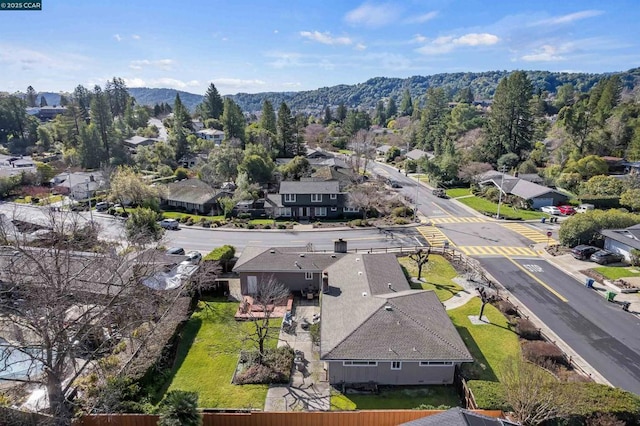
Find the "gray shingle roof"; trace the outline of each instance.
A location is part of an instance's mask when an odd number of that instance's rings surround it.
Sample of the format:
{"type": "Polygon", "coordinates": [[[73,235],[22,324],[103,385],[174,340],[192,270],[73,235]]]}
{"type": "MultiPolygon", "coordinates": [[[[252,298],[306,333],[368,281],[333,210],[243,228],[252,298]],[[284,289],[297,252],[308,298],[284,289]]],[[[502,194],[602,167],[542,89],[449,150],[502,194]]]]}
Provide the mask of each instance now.
{"type": "Polygon", "coordinates": [[[497,426],[518,425],[514,423],[501,419],[487,416],[468,410],[459,407],[455,407],[441,413],[428,416],[401,424],[400,426],[497,426]]]}
{"type": "Polygon", "coordinates": [[[621,243],[631,248],[640,249],[640,233],[638,229],[634,229],[626,228],[628,229],[605,230],[601,230],[600,234],[610,239],[621,243]]]}
{"type": "Polygon", "coordinates": [[[166,199],[178,202],[198,204],[204,204],[211,201],[219,191],[218,191],[205,183],[197,179],[187,179],[182,181],[172,183],[168,185],[168,194],[166,199]]]}
{"type": "Polygon", "coordinates": [[[335,253],[319,253],[307,252],[305,247],[281,247],[277,248],[263,248],[259,249],[251,248],[245,248],[234,268],[235,272],[287,272],[291,271],[312,272],[321,272],[330,265],[340,259],[345,254],[335,253]]]}
{"type": "Polygon", "coordinates": [[[428,153],[422,150],[418,149],[413,149],[406,154],[406,157],[413,160],[418,160],[428,155],[428,153]]]}
{"type": "Polygon", "coordinates": [[[531,182],[527,180],[518,178],[505,174],[503,179],[503,173],[495,171],[489,171],[479,175],[481,183],[485,184],[490,182],[500,189],[501,186],[505,193],[515,195],[524,199],[530,199],[537,198],[546,194],[553,193],[565,195],[551,188],[531,182]]]}
{"type": "Polygon", "coordinates": [[[410,290],[394,255],[349,254],[328,268],[330,291],[322,296],[321,358],[338,360],[351,359],[394,360],[427,360],[472,361],[472,357],[450,320],[437,296],[432,291],[410,290]],[[392,290],[387,286],[392,282],[392,290]]]}
{"type": "Polygon", "coordinates": [[[339,181],[283,181],[280,185],[280,194],[335,194],[339,193],[339,181]]]}

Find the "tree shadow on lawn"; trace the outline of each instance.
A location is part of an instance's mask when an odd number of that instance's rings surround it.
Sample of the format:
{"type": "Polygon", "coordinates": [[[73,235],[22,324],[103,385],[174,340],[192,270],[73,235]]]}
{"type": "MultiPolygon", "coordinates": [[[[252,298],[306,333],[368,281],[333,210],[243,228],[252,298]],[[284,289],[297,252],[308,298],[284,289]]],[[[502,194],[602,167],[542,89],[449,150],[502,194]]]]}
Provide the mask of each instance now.
{"type": "Polygon", "coordinates": [[[495,373],[482,352],[482,351],[469,331],[466,327],[455,326],[457,330],[471,354],[474,359],[474,363],[470,364],[462,364],[462,372],[465,378],[473,380],[499,381],[495,373]]]}
{"type": "Polygon", "coordinates": [[[465,290],[454,284],[443,284],[427,281],[422,281],[419,283],[413,282],[410,284],[412,289],[422,289],[429,290],[429,288],[425,288],[426,285],[431,286],[438,290],[447,291],[453,295],[465,290]]]}

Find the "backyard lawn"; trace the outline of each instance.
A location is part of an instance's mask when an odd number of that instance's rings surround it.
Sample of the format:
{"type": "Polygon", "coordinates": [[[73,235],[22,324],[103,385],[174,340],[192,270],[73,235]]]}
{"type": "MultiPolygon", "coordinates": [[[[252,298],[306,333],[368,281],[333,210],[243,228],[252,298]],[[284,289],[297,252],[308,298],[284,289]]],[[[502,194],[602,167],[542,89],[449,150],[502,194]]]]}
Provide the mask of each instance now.
{"type": "Polygon", "coordinates": [[[624,267],[607,266],[603,267],[597,267],[592,269],[601,274],[606,278],[610,280],[614,280],[627,277],[640,277],[640,269],[637,267],[624,267]]]}
{"type": "MultiPolygon", "coordinates": [[[[412,288],[429,290],[433,290],[441,301],[445,301],[463,289],[451,280],[458,275],[458,274],[445,258],[440,255],[431,254],[428,261],[423,267],[422,274],[422,278],[427,281],[421,284],[412,283],[412,288]]],[[[398,259],[401,265],[408,275],[412,277],[417,277],[418,273],[417,263],[406,256],[398,259]]]]}
{"type": "MultiPolygon", "coordinates": [[[[241,349],[253,349],[250,342],[244,342],[243,337],[252,330],[252,322],[236,322],[233,317],[238,306],[238,302],[227,302],[220,299],[212,299],[199,302],[198,307],[183,330],[177,353],[176,361],[167,391],[175,390],[194,391],[199,393],[199,406],[205,408],[250,408],[263,409],[268,385],[235,385],[231,383],[241,349]]],[[[280,328],[281,318],[271,320],[273,327],[280,328]]],[[[276,348],[276,339],[269,342],[269,347],[276,348]]],[[[273,335],[277,337],[277,329],[273,335]]]]}
{"type": "Polygon", "coordinates": [[[453,407],[460,405],[460,399],[454,387],[452,386],[447,386],[433,385],[435,386],[401,387],[393,389],[389,388],[381,388],[379,394],[343,394],[332,387],[331,394],[331,411],[350,410],[393,409],[414,409],[422,404],[429,405],[436,407],[442,405],[453,407]]]}
{"type": "Polygon", "coordinates": [[[445,191],[447,195],[451,198],[455,198],[459,197],[472,195],[470,188],[451,188],[453,189],[448,189],[445,191]]]}
{"type": "Polygon", "coordinates": [[[461,307],[447,311],[452,321],[476,362],[471,366],[463,363],[463,372],[471,373],[471,378],[477,380],[498,381],[498,371],[507,358],[520,356],[520,348],[518,335],[508,327],[508,321],[499,310],[490,304],[486,305],[483,315],[487,317],[491,324],[475,325],[471,324],[468,316],[480,314],[481,302],[479,298],[475,298],[461,307]]]}
{"type": "MultiPolygon", "coordinates": [[[[500,211],[500,215],[506,218],[515,219],[520,218],[524,220],[540,219],[550,217],[547,214],[537,211],[517,209],[502,203],[500,211]]],[[[457,199],[462,203],[482,213],[487,212],[496,215],[498,204],[480,197],[473,196],[457,199]]]]}

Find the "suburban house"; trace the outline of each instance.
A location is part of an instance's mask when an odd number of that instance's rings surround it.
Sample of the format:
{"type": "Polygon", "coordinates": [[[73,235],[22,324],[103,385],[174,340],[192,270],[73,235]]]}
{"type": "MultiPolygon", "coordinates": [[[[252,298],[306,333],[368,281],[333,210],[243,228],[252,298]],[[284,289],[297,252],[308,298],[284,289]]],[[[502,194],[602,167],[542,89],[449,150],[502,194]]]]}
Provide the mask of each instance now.
{"type": "Polygon", "coordinates": [[[333,158],[335,157],[334,153],[324,150],[320,148],[313,149],[307,147],[305,157],[308,159],[324,159],[333,158]]]}
{"type": "Polygon", "coordinates": [[[272,278],[284,283],[290,290],[313,294],[320,292],[322,321],[320,345],[320,358],[325,361],[330,384],[372,382],[383,385],[453,384],[456,365],[474,361],[434,292],[411,289],[395,256],[391,254],[346,253],[346,241],[338,240],[334,253],[306,252],[299,248],[246,248],[233,270],[239,274],[243,294],[255,293],[261,284],[272,278]]]}
{"type": "Polygon", "coordinates": [[[53,105],[55,106],[48,106],[40,107],[37,114],[38,118],[43,121],[48,121],[54,119],[58,115],[66,113],[67,108],[63,106],[59,106],[53,105]]]}
{"type": "Polygon", "coordinates": [[[633,249],[640,250],[640,224],[634,225],[624,229],[619,229],[601,230],[600,233],[604,238],[604,248],[607,250],[624,255],[626,261],[631,261],[631,253],[633,249]]]}
{"type": "Polygon", "coordinates": [[[160,141],[159,139],[155,138],[148,138],[136,135],[123,141],[123,144],[127,147],[134,150],[141,146],[150,146],[160,141]]]}
{"type": "Polygon", "coordinates": [[[24,172],[29,173],[35,173],[37,170],[35,162],[28,156],[9,156],[0,154],[0,177],[8,177],[18,175],[24,172]]]}
{"type": "Polygon", "coordinates": [[[105,179],[100,171],[92,172],[67,172],[61,173],[55,176],[49,182],[55,193],[66,195],[75,200],[86,200],[94,196],[96,192],[105,187],[105,179]]]}
{"type": "Polygon", "coordinates": [[[340,191],[340,183],[336,179],[326,181],[284,181],[280,183],[280,191],[276,194],[270,194],[268,198],[270,213],[275,217],[287,217],[308,219],[329,218],[338,218],[346,214],[358,214],[359,208],[346,207],[347,194],[340,191]]]}
{"type": "Polygon", "coordinates": [[[376,152],[378,156],[386,156],[388,152],[392,147],[391,145],[386,144],[376,148],[376,152]]]}
{"type": "Polygon", "coordinates": [[[529,202],[532,209],[538,209],[545,206],[565,204],[568,200],[567,195],[551,188],[497,171],[489,171],[479,175],[478,180],[481,186],[493,185],[499,189],[506,195],[513,195],[529,202]]]}
{"type": "Polygon", "coordinates": [[[414,420],[400,424],[399,426],[519,426],[520,424],[506,420],[502,418],[489,416],[478,412],[465,409],[458,407],[454,407],[440,413],[427,416],[414,420]]]}
{"type": "Polygon", "coordinates": [[[217,199],[226,196],[232,196],[230,192],[215,189],[198,179],[186,179],[181,181],[171,183],[167,187],[167,193],[162,199],[163,204],[176,208],[181,208],[187,211],[205,214],[211,213],[216,214],[219,210],[217,199]]]}
{"type": "Polygon", "coordinates": [[[406,158],[416,161],[420,160],[425,157],[429,158],[430,159],[434,157],[434,155],[422,150],[418,149],[414,149],[410,151],[406,154],[406,158]]]}
{"type": "Polygon", "coordinates": [[[201,139],[213,141],[216,145],[220,145],[224,139],[224,132],[220,130],[214,129],[203,129],[195,132],[196,136],[201,139]]]}

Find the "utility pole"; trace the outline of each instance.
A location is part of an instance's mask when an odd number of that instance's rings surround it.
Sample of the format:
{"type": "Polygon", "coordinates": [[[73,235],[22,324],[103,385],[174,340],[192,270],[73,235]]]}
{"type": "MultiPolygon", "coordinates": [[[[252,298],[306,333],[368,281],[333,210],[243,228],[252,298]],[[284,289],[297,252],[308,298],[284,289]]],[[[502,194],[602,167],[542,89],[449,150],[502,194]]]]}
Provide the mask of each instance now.
{"type": "Polygon", "coordinates": [[[414,218],[414,222],[416,222],[417,218],[418,210],[418,199],[420,184],[420,166],[418,165],[416,170],[417,170],[416,194],[415,199],[414,218]]]}
{"type": "Polygon", "coordinates": [[[85,179],[86,188],[87,188],[88,203],[89,207],[90,217],[91,226],[93,227],[93,218],[91,200],[91,193],[89,187],[90,189],[90,181],[89,179],[85,179]]]}
{"type": "Polygon", "coordinates": [[[500,220],[500,213],[501,203],[503,191],[504,175],[506,171],[506,165],[501,166],[501,173],[502,171],[501,178],[500,188],[499,195],[499,199],[496,218],[500,220]]]}

